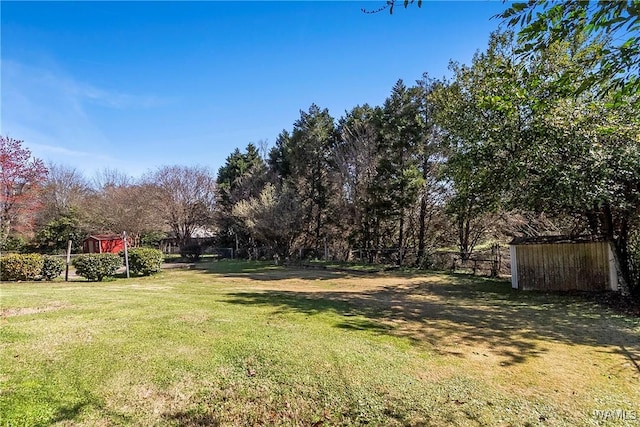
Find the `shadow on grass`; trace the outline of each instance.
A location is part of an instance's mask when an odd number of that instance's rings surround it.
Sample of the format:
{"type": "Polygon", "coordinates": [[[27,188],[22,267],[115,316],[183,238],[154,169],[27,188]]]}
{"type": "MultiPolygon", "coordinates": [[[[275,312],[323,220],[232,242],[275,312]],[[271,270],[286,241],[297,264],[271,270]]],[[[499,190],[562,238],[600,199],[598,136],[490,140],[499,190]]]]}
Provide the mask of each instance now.
{"type": "Polygon", "coordinates": [[[45,423],[39,424],[43,426],[66,421],[72,421],[76,420],[85,407],[94,406],[94,401],[85,399],[81,401],[71,405],[63,405],[59,406],[55,414],[52,419],[45,423]]]}
{"type": "MultiPolygon", "coordinates": [[[[330,312],[342,317],[335,326],[343,329],[363,331],[408,338],[416,346],[428,345],[440,353],[464,357],[462,346],[469,345],[483,348],[500,358],[501,365],[507,366],[525,362],[528,358],[543,356],[548,350],[541,341],[556,341],[573,345],[585,345],[601,347],[617,347],[613,351],[635,362],[640,351],[640,337],[611,319],[609,312],[582,297],[519,292],[511,290],[509,282],[459,275],[449,275],[447,282],[400,283],[361,292],[338,292],[270,291],[250,293],[233,293],[227,303],[247,305],[272,306],[280,313],[295,312],[311,315],[330,312]]],[[[393,282],[394,276],[390,274],[389,281],[393,282]]],[[[296,270],[293,277],[299,277],[296,270]]]]}
{"type": "Polygon", "coordinates": [[[192,411],[180,411],[180,412],[164,414],[163,418],[171,425],[190,427],[205,427],[209,426],[214,427],[220,425],[218,419],[213,415],[200,413],[192,411]]]}
{"type": "MultiPolygon", "coordinates": [[[[111,420],[123,425],[130,425],[133,421],[131,418],[125,415],[111,411],[104,407],[103,403],[90,392],[85,389],[79,401],[72,403],[64,403],[57,401],[50,402],[57,408],[53,416],[47,421],[34,425],[39,426],[48,426],[54,424],[61,423],[65,425],[69,422],[78,422],[82,417],[82,413],[89,409],[93,408],[97,409],[111,420]]],[[[6,425],[14,425],[10,423],[6,425]]]]}
{"type": "MultiPolygon", "coordinates": [[[[202,272],[220,275],[227,277],[242,277],[260,281],[270,281],[288,279],[317,280],[328,280],[352,277],[370,277],[378,272],[376,270],[365,270],[355,268],[351,269],[346,267],[335,267],[320,265],[309,264],[304,266],[288,266],[276,265],[272,262],[264,261],[247,261],[241,260],[237,261],[225,260],[215,261],[203,262],[195,264],[195,269],[202,272]]],[[[405,273],[401,271],[395,271],[391,274],[401,276],[407,276],[416,273],[405,273]]]]}

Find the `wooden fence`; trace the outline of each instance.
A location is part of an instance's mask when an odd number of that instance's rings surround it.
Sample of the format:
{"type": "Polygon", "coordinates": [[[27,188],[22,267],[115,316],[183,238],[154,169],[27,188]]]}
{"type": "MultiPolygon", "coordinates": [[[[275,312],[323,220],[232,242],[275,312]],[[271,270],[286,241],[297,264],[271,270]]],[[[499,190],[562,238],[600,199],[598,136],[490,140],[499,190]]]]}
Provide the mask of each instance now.
{"type": "Polygon", "coordinates": [[[605,241],[586,242],[541,243],[533,244],[518,244],[510,246],[511,259],[512,287],[523,290],[574,291],[601,291],[618,289],[615,266],[609,242],[605,241]]]}

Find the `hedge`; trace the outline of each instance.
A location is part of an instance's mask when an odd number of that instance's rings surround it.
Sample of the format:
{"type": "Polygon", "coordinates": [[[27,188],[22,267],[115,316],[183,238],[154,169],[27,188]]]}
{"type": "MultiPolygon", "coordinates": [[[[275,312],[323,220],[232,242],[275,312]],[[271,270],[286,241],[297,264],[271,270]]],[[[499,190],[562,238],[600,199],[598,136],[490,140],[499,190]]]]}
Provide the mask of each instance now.
{"type": "Polygon", "coordinates": [[[180,253],[182,258],[192,261],[197,261],[200,259],[203,249],[201,245],[197,243],[189,243],[181,248],[180,253]]]}
{"type": "Polygon", "coordinates": [[[77,274],[91,281],[102,281],[104,277],[113,276],[119,267],[122,266],[122,260],[117,254],[109,253],[104,253],[100,254],[82,254],[75,258],[72,262],[77,274]]]}
{"type": "Polygon", "coordinates": [[[164,257],[163,253],[159,250],[151,248],[133,248],[128,250],[129,262],[129,268],[132,273],[147,276],[160,271],[164,257]]]}
{"type": "Polygon", "coordinates": [[[64,270],[66,265],[64,260],[58,257],[48,256],[43,257],[43,266],[41,271],[41,275],[44,280],[52,280],[56,278],[61,275],[64,270]]]}
{"type": "Polygon", "coordinates": [[[30,280],[35,280],[41,273],[44,263],[43,257],[39,254],[9,254],[0,258],[0,280],[7,281],[30,280]]]}

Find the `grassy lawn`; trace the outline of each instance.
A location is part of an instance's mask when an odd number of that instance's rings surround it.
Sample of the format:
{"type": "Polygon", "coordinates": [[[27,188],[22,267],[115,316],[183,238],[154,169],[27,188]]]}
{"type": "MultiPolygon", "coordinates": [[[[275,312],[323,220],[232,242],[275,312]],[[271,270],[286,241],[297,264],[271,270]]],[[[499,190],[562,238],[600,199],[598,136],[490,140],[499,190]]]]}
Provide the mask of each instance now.
{"type": "Polygon", "coordinates": [[[362,274],[324,270],[298,270],[244,262],[210,262],[195,270],[169,270],[151,278],[118,279],[106,282],[4,283],[0,284],[0,426],[68,425],[105,426],[132,425],[435,425],[433,426],[640,425],[640,319],[620,316],[580,298],[513,292],[508,282],[453,275],[392,273],[362,274]],[[610,411],[623,410],[626,419],[601,420],[592,415],[595,410],[610,411]]]}

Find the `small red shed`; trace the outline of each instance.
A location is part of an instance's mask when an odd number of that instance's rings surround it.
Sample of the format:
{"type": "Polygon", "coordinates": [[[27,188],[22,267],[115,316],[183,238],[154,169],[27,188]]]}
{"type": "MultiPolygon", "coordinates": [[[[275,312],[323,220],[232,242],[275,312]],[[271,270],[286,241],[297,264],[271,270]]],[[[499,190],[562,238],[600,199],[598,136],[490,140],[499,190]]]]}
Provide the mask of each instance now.
{"type": "MultiPolygon", "coordinates": [[[[114,235],[91,235],[83,241],[83,253],[117,253],[122,250],[124,250],[124,242],[122,236],[114,235]]],[[[130,241],[129,246],[130,248],[130,241]]]]}

